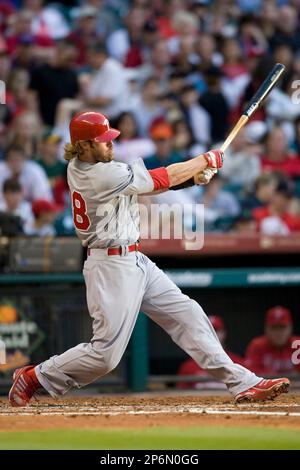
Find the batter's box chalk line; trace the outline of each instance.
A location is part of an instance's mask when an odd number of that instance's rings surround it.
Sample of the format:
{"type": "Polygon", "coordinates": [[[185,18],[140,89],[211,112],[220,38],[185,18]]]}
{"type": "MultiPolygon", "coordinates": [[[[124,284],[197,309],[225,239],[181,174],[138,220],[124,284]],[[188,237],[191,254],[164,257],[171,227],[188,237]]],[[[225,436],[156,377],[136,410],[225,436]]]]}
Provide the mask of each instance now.
{"type": "Polygon", "coordinates": [[[0,416],[11,416],[15,415],[22,416],[55,416],[59,415],[68,416],[106,416],[135,415],[184,414],[183,413],[210,415],[230,415],[259,416],[279,416],[300,417],[300,411],[291,411],[300,408],[300,407],[293,404],[268,405],[256,404],[252,404],[250,410],[248,405],[223,405],[211,407],[201,407],[193,406],[179,407],[169,406],[156,408],[147,406],[135,408],[130,406],[106,407],[101,408],[100,406],[94,408],[89,406],[84,407],[68,406],[30,406],[27,408],[9,410],[6,408],[0,411],[0,416]],[[276,411],[276,407],[286,409],[284,410],[276,411]]]}

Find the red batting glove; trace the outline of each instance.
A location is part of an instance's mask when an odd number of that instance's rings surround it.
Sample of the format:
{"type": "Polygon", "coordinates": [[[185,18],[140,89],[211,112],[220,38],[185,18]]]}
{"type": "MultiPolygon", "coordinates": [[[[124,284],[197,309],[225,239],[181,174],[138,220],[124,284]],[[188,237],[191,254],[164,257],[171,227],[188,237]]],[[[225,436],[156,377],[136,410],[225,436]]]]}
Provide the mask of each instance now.
{"type": "Polygon", "coordinates": [[[205,158],[208,164],[208,167],[211,168],[218,169],[222,167],[223,163],[224,153],[220,150],[212,150],[204,154],[204,158],[205,158]]]}

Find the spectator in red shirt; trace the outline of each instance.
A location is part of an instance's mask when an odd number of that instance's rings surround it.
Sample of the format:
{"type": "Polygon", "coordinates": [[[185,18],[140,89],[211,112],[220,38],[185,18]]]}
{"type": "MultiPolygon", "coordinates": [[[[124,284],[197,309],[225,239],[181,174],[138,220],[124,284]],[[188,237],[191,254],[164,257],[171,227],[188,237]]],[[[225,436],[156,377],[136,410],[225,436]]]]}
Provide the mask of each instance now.
{"type": "Polygon", "coordinates": [[[15,6],[12,1],[8,0],[1,0],[0,9],[0,31],[1,33],[5,32],[6,29],[8,25],[10,19],[13,14],[14,14],[15,10],[15,6]]]}
{"type": "MultiPolygon", "coordinates": [[[[34,20],[35,15],[33,11],[27,9],[23,9],[15,13],[7,34],[7,46],[9,54],[14,56],[19,54],[18,49],[22,45],[24,46],[26,42],[32,46],[34,56],[40,56],[43,50],[45,53],[48,48],[51,55],[50,49],[55,46],[55,41],[49,36],[32,32],[32,23],[34,20]]],[[[16,62],[15,57],[13,62],[16,62]]]]}
{"type": "Polygon", "coordinates": [[[101,39],[100,35],[97,33],[98,9],[91,5],[83,5],[78,11],[76,18],[76,26],[69,36],[68,39],[73,41],[77,48],[78,53],[76,61],[78,65],[83,66],[87,63],[87,50],[90,45],[98,41],[101,39]]]}
{"type": "Polygon", "coordinates": [[[278,126],[271,129],[267,136],[266,141],[266,153],[262,157],[262,166],[263,170],[277,170],[293,178],[300,176],[300,158],[295,154],[289,152],[288,147],[288,143],[285,135],[281,127],[278,126]]]}
{"type": "Polygon", "coordinates": [[[295,351],[292,346],[294,341],[300,340],[300,337],[294,336],[292,332],[293,328],[293,322],[291,313],[288,309],[281,306],[277,306],[270,309],[266,312],[265,327],[265,334],[253,339],[248,346],[246,353],[245,366],[259,375],[267,375],[274,376],[291,373],[300,372],[300,365],[292,364],[292,356],[295,351]]]}
{"type": "Polygon", "coordinates": [[[253,217],[255,218],[257,226],[257,230],[262,233],[269,235],[287,235],[291,232],[300,231],[300,217],[289,212],[291,201],[294,194],[294,190],[290,183],[290,182],[282,180],[278,184],[270,204],[266,207],[260,207],[253,210],[253,217]]]}
{"type": "MultiPolygon", "coordinates": [[[[189,376],[210,377],[205,370],[203,370],[191,357],[181,364],[178,371],[178,375],[183,376],[189,376]]],[[[209,318],[223,347],[225,343],[227,333],[225,327],[223,320],[220,316],[209,316],[209,318]]],[[[178,383],[177,387],[181,389],[198,388],[200,387],[203,388],[204,384],[195,382],[185,382],[183,381],[178,383]]],[[[244,365],[244,359],[236,354],[226,349],[224,349],[233,362],[237,364],[244,365]]],[[[213,380],[210,382],[210,386],[220,386],[220,384],[216,384],[213,380]]]]}
{"type": "Polygon", "coordinates": [[[222,50],[224,57],[224,64],[222,68],[225,77],[231,80],[241,75],[247,74],[247,68],[244,62],[244,60],[241,47],[238,40],[234,38],[226,38],[223,42],[222,46],[222,50]]]}
{"type": "Polygon", "coordinates": [[[141,41],[143,33],[143,29],[148,17],[149,12],[148,9],[141,6],[133,6],[124,19],[124,28],[113,31],[108,37],[106,44],[109,55],[127,67],[136,67],[142,65],[143,61],[141,45],[141,41]]]}

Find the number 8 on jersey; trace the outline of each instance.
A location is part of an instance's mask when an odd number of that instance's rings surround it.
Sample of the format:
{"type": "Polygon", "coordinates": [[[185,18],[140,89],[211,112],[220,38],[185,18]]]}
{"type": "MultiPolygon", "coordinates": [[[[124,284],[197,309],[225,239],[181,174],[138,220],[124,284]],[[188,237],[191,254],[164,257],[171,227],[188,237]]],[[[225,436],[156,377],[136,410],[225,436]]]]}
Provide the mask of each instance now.
{"type": "Polygon", "coordinates": [[[87,214],[87,208],[85,200],[79,192],[75,191],[72,194],[73,219],[75,227],[79,230],[84,231],[88,230],[91,224],[90,220],[87,214]]]}

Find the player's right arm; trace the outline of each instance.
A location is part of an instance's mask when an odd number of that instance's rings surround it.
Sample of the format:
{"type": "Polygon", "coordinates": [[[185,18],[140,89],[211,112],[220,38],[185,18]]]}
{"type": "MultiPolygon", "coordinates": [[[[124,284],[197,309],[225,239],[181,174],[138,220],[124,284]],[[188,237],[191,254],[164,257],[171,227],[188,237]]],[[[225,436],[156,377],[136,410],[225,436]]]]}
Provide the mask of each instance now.
{"type": "Polygon", "coordinates": [[[194,178],[198,174],[209,169],[215,170],[222,166],[223,158],[223,153],[217,150],[214,150],[194,158],[189,161],[171,165],[166,168],[163,167],[148,171],[142,159],[138,159],[129,165],[118,162],[99,163],[93,166],[89,176],[90,182],[98,194],[106,198],[113,197],[119,195],[146,194],[171,189],[180,189],[195,184],[194,178]]]}
{"type": "Polygon", "coordinates": [[[216,150],[212,150],[207,152],[185,162],[182,162],[170,165],[165,168],[163,167],[152,170],[148,170],[154,182],[154,190],[150,194],[154,194],[159,192],[163,192],[169,189],[174,190],[181,189],[192,186],[196,184],[207,184],[217,171],[223,165],[223,152],[216,150]]]}

